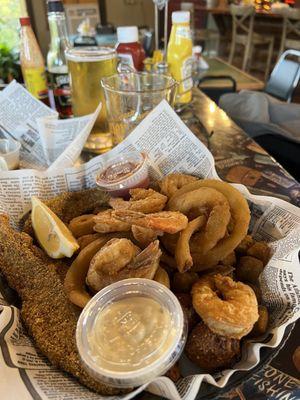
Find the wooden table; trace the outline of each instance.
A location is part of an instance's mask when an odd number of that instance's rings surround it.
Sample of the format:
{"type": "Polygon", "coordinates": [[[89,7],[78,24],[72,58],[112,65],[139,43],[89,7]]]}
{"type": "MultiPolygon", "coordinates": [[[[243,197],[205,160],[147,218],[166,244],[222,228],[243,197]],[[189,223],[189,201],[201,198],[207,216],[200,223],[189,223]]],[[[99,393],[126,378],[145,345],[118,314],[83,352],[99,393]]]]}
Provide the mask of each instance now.
{"type": "MultiPolygon", "coordinates": [[[[209,149],[214,156],[216,168],[220,178],[226,181],[245,184],[252,193],[260,195],[266,195],[278,197],[296,205],[300,206],[300,184],[281,167],[276,161],[238,127],[218,106],[198,89],[194,89],[191,109],[180,115],[183,120],[189,120],[194,121],[189,126],[193,132],[209,149]],[[254,179],[248,180],[247,171],[254,179]],[[198,123],[194,123],[195,117],[199,119],[198,123]]],[[[206,387],[207,392],[199,397],[204,400],[223,400],[227,399],[238,400],[252,400],[295,399],[300,399],[299,375],[293,363],[292,358],[294,351],[299,345],[300,321],[298,321],[283,347],[273,360],[262,369],[251,374],[237,387],[224,394],[223,390],[210,391],[205,383],[201,393],[206,387]],[[286,395],[281,397],[279,393],[286,395]]],[[[144,392],[136,398],[142,400],[162,400],[162,398],[144,392]]]]}
{"type": "Polygon", "coordinates": [[[244,184],[254,194],[275,196],[281,198],[300,207],[300,184],[278,163],[239,127],[210,99],[198,89],[193,89],[193,102],[191,110],[188,110],[180,116],[186,121],[190,120],[193,122],[188,126],[195,134],[209,149],[214,156],[216,168],[219,175],[222,179],[226,181],[244,184]],[[248,179],[247,170],[253,179],[248,179]],[[243,167],[243,174],[240,167],[243,167]],[[191,120],[191,115],[195,118],[191,120]]]}
{"type": "MultiPolygon", "coordinates": [[[[300,207],[300,184],[280,166],[277,162],[240,128],[209,98],[198,89],[193,88],[193,100],[190,107],[185,110],[180,116],[194,133],[209,149],[214,157],[216,169],[221,179],[228,182],[243,183],[253,194],[274,196],[294,204],[300,207]]],[[[300,320],[295,327],[278,355],[260,371],[247,374],[248,380],[244,379],[242,384],[229,383],[226,390],[230,393],[223,394],[225,390],[216,390],[211,386],[204,383],[205,393],[201,392],[201,399],[220,400],[230,399],[235,400],[266,400],[281,399],[280,395],[273,398],[273,393],[284,393],[287,399],[299,399],[298,373],[292,361],[292,355],[299,344],[300,320]]],[[[162,398],[143,391],[136,399],[141,400],[162,400],[162,398]]],[[[93,157],[92,153],[88,158],[93,157]]]]}
{"type": "MultiPolygon", "coordinates": [[[[209,69],[200,74],[200,78],[207,76],[214,76],[227,75],[232,77],[236,81],[237,87],[237,91],[244,90],[256,90],[258,91],[263,89],[265,85],[263,82],[243,71],[219,58],[216,57],[212,58],[205,58],[205,60],[209,65],[209,69]]],[[[206,88],[217,87],[221,87],[221,88],[229,86],[229,82],[225,80],[212,80],[201,83],[201,87],[206,88]]]]}

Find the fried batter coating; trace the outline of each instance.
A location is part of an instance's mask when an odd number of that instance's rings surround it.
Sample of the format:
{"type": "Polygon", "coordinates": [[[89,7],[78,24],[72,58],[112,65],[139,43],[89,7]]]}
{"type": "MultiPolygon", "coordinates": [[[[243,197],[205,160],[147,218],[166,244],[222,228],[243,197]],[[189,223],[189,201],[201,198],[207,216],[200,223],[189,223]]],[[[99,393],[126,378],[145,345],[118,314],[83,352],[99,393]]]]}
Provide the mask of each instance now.
{"type": "Polygon", "coordinates": [[[233,281],[229,276],[215,275],[206,275],[202,277],[194,284],[192,289],[193,305],[196,311],[211,330],[218,334],[231,338],[240,339],[251,331],[255,322],[258,320],[258,306],[256,297],[251,287],[240,282],[233,281]]]}
{"type": "Polygon", "coordinates": [[[72,219],[69,224],[69,228],[75,238],[81,237],[81,236],[90,234],[94,233],[94,229],[93,229],[95,224],[94,219],[93,219],[95,215],[93,214],[85,214],[80,216],[79,216],[72,219]]]}
{"type": "Polygon", "coordinates": [[[240,243],[236,248],[235,250],[238,254],[242,255],[246,255],[247,254],[247,250],[254,244],[254,240],[251,235],[246,235],[240,243]]]}
{"type": "Polygon", "coordinates": [[[172,290],[176,293],[189,293],[191,290],[193,285],[199,278],[198,274],[196,272],[192,272],[188,271],[190,272],[181,273],[179,272],[175,273],[173,278],[172,285],[172,290]]]}
{"type": "Polygon", "coordinates": [[[208,372],[212,372],[232,367],[238,360],[240,356],[240,341],[236,339],[231,339],[227,337],[219,335],[213,332],[201,321],[192,331],[188,338],[185,350],[187,357],[198,366],[208,372]]]}
{"type": "Polygon", "coordinates": [[[243,282],[249,282],[253,284],[257,282],[260,275],[263,270],[264,266],[262,261],[254,257],[248,256],[243,256],[245,257],[241,257],[238,263],[236,270],[236,275],[238,279],[239,280],[243,282]]]}
{"type": "Polygon", "coordinates": [[[232,230],[229,235],[225,235],[212,249],[205,253],[199,247],[197,243],[193,247],[193,241],[190,242],[190,246],[194,264],[193,268],[197,269],[198,271],[206,269],[212,266],[217,265],[219,261],[223,259],[235,249],[242,239],[247,233],[250,220],[250,212],[248,204],[243,195],[235,188],[225,182],[211,179],[204,179],[184,186],[168,201],[168,208],[172,208],[177,199],[188,192],[192,192],[204,187],[216,189],[225,196],[230,206],[231,218],[234,222],[232,230]]]}
{"type": "Polygon", "coordinates": [[[162,232],[153,230],[153,229],[135,225],[132,225],[131,228],[132,233],[134,238],[141,247],[143,248],[147,247],[150,243],[157,239],[157,235],[162,235],[162,232]]]}
{"type": "Polygon", "coordinates": [[[103,395],[117,395],[120,390],[95,381],[83,368],[77,350],[75,340],[75,334],[78,317],[78,311],[68,300],[64,291],[62,283],[56,271],[55,262],[44,255],[33,245],[27,234],[14,231],[9,225],[8,217],[0,214],[0,269],[11,287],[17,291],[22,301],[21,314],[23,321],[40,349],[48,358],[52,364],[76,377],[81,383],[103,395]]]}
{"type": "MultiPolygon", "coordinates": [[[[74,192],[66,192],[59,195],[48,200],[43,200],[43,203],[47,206],[67,225],[72,219],[81,215],[86,214],[98,207],[107,206],[109,198],[107,194],[97,188],[74,192]]],[[[33,236],[33,229],[31,223],[31,218],[27,217],[23,231],[33,236]]]]}
{"type": "Polygon", "coordinates": [[[259,314],[259,318],[255,324],[249,336],[254,337],[258,337],[266,333],[268,327],[269,317],[268,309],[265,306],[261,305],[260,305],[258,309],[259,314]]]}
{"type": "Polygon", "coordinates": [[[180,370],[179,365],[180,364],[176,363],[165,373],[165,377],[166,376],[174,382],[177,382],[182,376],[180,370]]]}
{"type": "Polygon", "coordinates": [[[161,248],[162,252],[161,258],[161,262],[163,262],[171,271],[176,270],[177,270],[177,265],[175,260],[174,257],[167,253],[165,249],[163,248],[161,248]]]}
{"type": "Polygon", "coordinates": [[[195,240],[200,251],[205,254],[217,244],[219,240],[223,238],[227,230],[227,226],[230,219],[230,206],[225,196],[216,189],[208,187],[200,187],[198,189],[172,197],[168,204],[168,209],[172,211],[176,210],[188,215],[189,211],[199,207],[199,215],[207,215],[206,223],[203,229],[201,229],[199,233],[195,234],[195,240]]]}
{"type": "Polygon", "coordinates": [[[187,184],[194,182],[198,180],[199,179],[195,177],[190,175],[179,173],[174,173],[168,175],[162,179],[162,181],[158,184],[160,185],[161,193],[169,197],[173,196],[175,193],[177,191],[187,184]]]}
{"type": "Polygon", "coordinates": [[[192,298],[190,294],[188,293],[176,293],[176,296],[179,301],[183,311],[185,319],[186,319],[188,326],[188,331],[191,331],[198,322],[199,324],[200,318],[194,309],[192,303],[192,298]]]}
{"type": "Polygon", "coordinates": [[[78,238],[77,239],[78,245],[79,243],[80,250],[84,249],[89,244],[97,239],[101,238],[103,235],[99,233],[94,233],[90,234],[87,234],[82,236],[78,238]]]}
{"type": "Polygon", "coordinates": [[[255,242],[247,251],[247,255],[250,256],[254,257],[262,261],[264,266],[266,265],[270,258],[270,249],[267,243],[263,241],[259,242],[255,242]]]}
{"type": "Polygon", "coordinates": [[[234,266],[236,263],[236,257],[235,252],[231,252],[229,255],[222,260],[221,259],[220,264],[230,266],[234,266]]]}
{"type": "Polygon", "coordinates": [[[188,270],[192,267],[193,263],[192,256],[191,257],[189,242],[193,234],[204,226],[206,222],[206,217],[202,215],[189,222],[186,228],[180,232],[180,235],[176,245],[175,252],[175,257],[178,269],[180,272],[184,272],[188,270]]]}
{"type": "Polygon", "coordinates": [[[79,307],[84,308],[85,306],[91,298],[91,295],[87,292],[85,283],[90,263],[95,254],[112,238],[108,234],[107,237],[104,236],[95,240],[90,243],[83,249],[79,253],[68,270],[64,282],[64,288],[66,293],[68,297],[71,302],[79,307]]]}
{"type": "Polygon", "coordinates": [[[117,219],[126,223],[133,225],[141,226],[155,230],[165,232],[172,234],[176,233],[186,228],[188,221],[187,217],[183,214],[177,211],[163,211],[156,213],[145,214],[128,210],[117,210],[112,212],[112,216],[117,219]]]}
{"type": "Polygon", "coordinates": [[[166,270],[160,266],[159,266],[154,276],[153,280],[162,284],[168,288],[169,290],[170,288],[170,281],[169,276],[166,270]]]}
{"type": "Polygon", "coordinates": [[[87,283],[92,290],[96,292],[113,283],[128,278],[140,278],[153,279],[154,276],[159,265],[159,261],[161,253],[158,241],[151,243],[147,248],[140,252],[139,248],[130,241],[126,239],[111,239],[96,253],[91,261],[87,276],[87,283]]]}
{"type": "Polygon", "coordinates": [[[162,211],[168,199],[167,197],[162,194],[155,191],[152,189],[136,188],[129,191],[131,198],[127,201],[121,198],[112,198],[108,201],[111,207],[116,210],[129,210],[133,211],[142,212],[146,214],[151,213],[162,211]]]}
{"type": "Polygon", "coordinates": [[[114,211],[110,209],[99,213],[95,216],[94,217],[95,226],[94,227],[94,231],[101,233],[120,232],[130,231],[131,227],[132,226],[128,223],[114,217],[113,212],[114,214],[114,211]]]}

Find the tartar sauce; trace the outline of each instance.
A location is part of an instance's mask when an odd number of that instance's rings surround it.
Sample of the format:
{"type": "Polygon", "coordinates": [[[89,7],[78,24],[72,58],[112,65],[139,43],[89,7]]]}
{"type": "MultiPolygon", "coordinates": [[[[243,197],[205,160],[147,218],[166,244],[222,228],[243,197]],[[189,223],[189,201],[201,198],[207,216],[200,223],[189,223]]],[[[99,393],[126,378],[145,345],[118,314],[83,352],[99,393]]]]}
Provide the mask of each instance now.
{"type": "Polygon", "coordinates": [[[88,338],[90,349],[98,364],[102,368],[118,372],[133,371],[144,367],[154,362],[161,357],[164,352],[169,349],[174,340],[176,333],[172,323],[172,318],[169,311],[155,300],[150,298],[138,296],[118,300],[105,307],[97,316],[94,322],[93,327],[89,333],[88,338]]]}

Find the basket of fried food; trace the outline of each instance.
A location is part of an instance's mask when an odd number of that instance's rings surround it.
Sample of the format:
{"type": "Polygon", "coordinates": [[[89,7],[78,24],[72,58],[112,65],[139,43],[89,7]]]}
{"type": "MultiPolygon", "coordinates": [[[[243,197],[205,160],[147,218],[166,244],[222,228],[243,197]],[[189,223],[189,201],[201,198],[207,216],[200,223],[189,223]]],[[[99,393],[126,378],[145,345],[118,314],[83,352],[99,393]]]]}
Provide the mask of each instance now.
{"type": "MultiPolygon", "coordinates": [[[[156,280],[171,289],[180,301],[188,324],[188,337],[184,353],[199,369],[199,373],[212,373],[233,367],[240,358],[243,341],[264,336],[268,327],[268,310],[261,302],[259,277],[270,257],[270,249],[266,243],[255,241],[248,232],[250,217],[249,205],[243,195],[231,185],[219,180],[198,178],[180,173],[168,175],[150,189],[136,188],[130,190],[130,199],[113,198],[96,189],[64,194],[43,203],[34,197],[31,217],[26,222],[22,233],[10,228],[7,216],[1,216],[0,243],[1,260],[0,269],[11,287],[17,291],[22,301],[21,315],[26,327],[40,349],[54,365],[76,377],[81,383],[103,395],[111,395],[121,393],[120,389],[110,387],[93,379],[83,368],[77,352],[75,338],[76,324],[81,311],[94,294],[110,284],[129,278],[143,278],[156,280]]],[[[182,376],[177,366],[166,374],[175,381],[182,376]]]]}

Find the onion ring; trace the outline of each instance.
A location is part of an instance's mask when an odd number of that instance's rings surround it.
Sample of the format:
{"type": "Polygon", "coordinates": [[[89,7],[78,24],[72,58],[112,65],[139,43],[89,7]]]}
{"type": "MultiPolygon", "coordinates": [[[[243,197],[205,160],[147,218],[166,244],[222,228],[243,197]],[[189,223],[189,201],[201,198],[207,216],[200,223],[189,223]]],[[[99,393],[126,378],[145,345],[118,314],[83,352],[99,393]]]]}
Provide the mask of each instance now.
{"type": "Polygon", "coordinates": [[[88,245],[95,240],[103,237],[103,234],[99,233],[94,233],[90,234],[84,235],[76,239],[79,245],[81,251],[82,250],[88,245]]]}
{"type": "Polygon", "coordinates": [[[219,240],[223,238],[226,232],[230,217],[230,209],[229,204],[225,196],[215,189],[207,187],[201,187],[199,188],[179,195],[179,194],[172,197],[168,204],[168,209],[173,210],[177,210],[186,214],[187,214],[192,210],[199,209],[200,214],[207,211],[209,213],[206,224],[203,230],[197,234],[197,244],[202,253],[205,254],[215,246],[219,240]]]}
{"type": "Polygon", "coordinates": [[[92,219],[96,216],[93,214],[86,214],[74,218],[70,221],[69,226],[70,231],[71,231],[75,238],[77,238],[81,236],[94,233],[94,232],[93,228],[95,224],[94,219],[92,219]]]}
{"type": "Polygon", "coordinates": [[[194,270],[198,271],[209,268],[210,266],[217,265],[219,261],[223,259],[232,252],[246,235],[248,230],[250,219],[250,212],[248,204],[246,200],[238,190],[229,184],[218,180],[206,179],[184,186],[169,201],[168,206],[172,206],[173,202],[181,195],[198,189],[202,187],[208,187],[216,189],[226,197],[229,203],[232,219],[234,221],[234,225],[230,234],[219,241],[215,247],[210,250],[204,255],[196,244],[190,243],[191,252],[194,264],[193,269],[194,270]]]}
{"type": "Polygon", "coordinates": [[[191,237],[195,231],[202,228],[206,221],[206,216],[200,216],[189,222],[187,227],[182,231],[181,230],[180,235],[176,245],[175,254],[175,258],[177,265],[178,270],[181,272],[185,272],[192,267],[193,263],[192,257],[190,251],[189,242],[191,237]]]}
{"type": "Polygon", "coordinates": [[[106,236],[95,240],[85,247],[78,255],[71,265],[66,275],[64,282],[64,288],[67,295],[70,301],[74,304],[83,309],[91,298],[90,294],[86,290],[85,286],[85,282],[90,263],[95,254],[111,239],[111,235],[106,235],[106,236]]]}
{"type": "Polygon", "coordinates": [[[198,180],[199,179],[195,177],[190,175],[179,173],[172,173],[174,174],[170,174],[163,178],[161,182],[159,183],[160,187],[161,193],[169,197],[173,196],[178,190],[187,184],[191,183],[198,180]]]}

